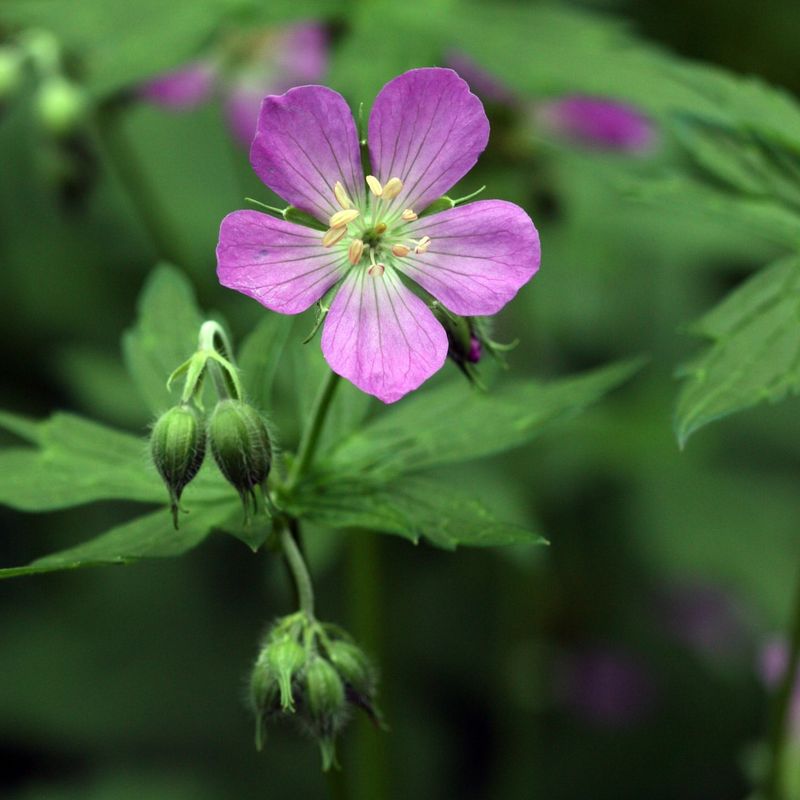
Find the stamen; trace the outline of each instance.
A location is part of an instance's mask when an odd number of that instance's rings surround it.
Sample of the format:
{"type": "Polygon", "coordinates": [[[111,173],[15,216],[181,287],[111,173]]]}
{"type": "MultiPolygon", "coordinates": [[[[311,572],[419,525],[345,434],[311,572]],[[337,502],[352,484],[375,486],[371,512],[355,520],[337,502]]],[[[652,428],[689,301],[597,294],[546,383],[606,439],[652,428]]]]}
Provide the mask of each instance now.
{"type": "Polygon", "coordinates": [[[395,256],[402,257],[407,256],[410,252],[410,248],[406,245],[399,243],[392,245],[391,251],[395,256]]]}
{"type": "Polygon", "coordinates": [[[329,220],[329,224],[331,228],[337,228],[343,226],[345,226],[356,219],[360,215],[360,211],[357,209],[345,209],[337,212],[332,215],[329,220]]]}
{"type": "Polygon", "coordinates": [[[364,243],[362,240],[355,238],[351,242],[348,252],[348,256],[349,260],[352,265],[357,265],[361,259],[364,248],[364,243]]]}
{"type": "Polygon", "coordinates": [[[379,236],[383,234],[387,229],[386,223],[380,222],[374,226],[374,231],[375,235],[379,236]]]}
{"type": "Polygon", "coordinates": [[[392,177],[385,185],[383,188],[383,192],[382,197],[387,200],[390,200],[396,197],[401,191],[403,187],[403,181],[397,177],[392,177]]]}
{"type": "Polygon", "coordinates": [[[323,235],[322,243],[324,247],[330,247],[340,241],[348,230],[344,225],[339,227],[332,227],[323,235]]]}
{"type": "Polygon", "coordinates": [[[375,176],[371,175],[366,175],[366,181],[369,188],[376,197],[381,197],[383,193],[383,188],[379,180],[375,176]]]}
{"type": "Polygon", "coordinates": [[[418,242],[414,250],[415,254],[420,254],[425,253],[428,249],[431,243],[431,238],[428,236],[423,236],[418,242]]]}
{"type": "Polygon", "coordinates": [[[352,203],[343,185],[340,181],[336,181],[334,187],[334,194],[341,207],[346,210],[352,208],[352,203]]]}
{"type": "Polygon", "coordinates": [[[401,219],[405,221],[414,221],[418,219],[418,216],[412,209],[408,208],[403,211],[401,215],[401,219]]]}
{"type": "Polygon", "coordinates": [[[374,263],[367,269],[367,274],[372,277],[379,277],[383,275],[385,271],[385,265],[379,262],[378,263],[374,263]]]}

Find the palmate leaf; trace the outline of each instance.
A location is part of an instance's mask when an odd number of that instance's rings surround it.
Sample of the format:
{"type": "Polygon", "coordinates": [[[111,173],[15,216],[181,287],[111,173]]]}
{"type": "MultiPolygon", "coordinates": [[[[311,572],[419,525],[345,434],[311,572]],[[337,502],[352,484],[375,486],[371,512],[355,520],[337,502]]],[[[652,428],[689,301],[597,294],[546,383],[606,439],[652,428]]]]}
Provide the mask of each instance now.
{"type": "Polygon", "coordinates": [[[537,544],[547,543],[542,537],[518,525],[502,522],[480,501],[427,476],[407,476],[388,483],[372,482],[364,476],[352,479],[334,477],[315,483],[306,483],[294,498],[290,510],[315,523],[334,528],[356,528],[398,535],[417,543],[422,538],[440,548],[451,550],[459,546],[495,546],[524,543],[537,544]]]}
{"type": "Polygon", "coordinates": [[[190,514],[183,514],[179,531],[173,528],[171,517],[165,509],[160,509],[120,525],[94,539],[69,549],[37,559],[27,566],[0,569],[0,578],[9,578],[83,567],[131,563],[142,558],[169,557],[181,555],[199,544],[214,528],[223,526],[226,522],[241,514],[241,507],[235,498],[227,502],[206,504],[194,503],[190,514]]]}
{"type": "Polygon", "coordinates": [[[393,408],[343,441],[330,455],[326,469],[333,473],[350,473],[363,471],[383,479],[440,465],[471,460],[522,445],[535,437],[552,423],[570,418],[628,379],[641,365],[641,361],[628,361],[583,374],[545,384],[533,381],[519,381],[487,393],[471,391],[460,382],[455,382],[429,392],[422,392],[393,408]]]}
{"type": "Polygon", "coordinates": [[[779,261],[750,278],[697,323],[693,331],[711,341],[710,347],[691,363],[682,368],[680,374],[685,380],[675,411],[675,432],[682,447],[695,431],[712,421],[765,401],[775,402],[800,389],[800,258],[792,256],[779,261]]]}
{"type": "Polygon", "coordinates": [[[123,351],[128,369],[134,379],[145,402],[152,412],[160,413],[180,399],[180,386],[174,385],[171,392],[166,389],[167,377],[194,352],[197,346],[197,335],[204,318],[197,306],[191,284],[178,269],[162,263],[151,273],[139,298],[137,324],[123,336],[123,351]]]}
{"type": "MultiPolygon", "coordinates": [[[[57,413],[42,422],[35,422],[3,412],[0,416],[0,427],[27,439],[37,447],[13,447],[0,450],[0,503],[24,511],[45,511],[73,507],[100,500],[128,500],[151,503],[165,503],[166,491],[149,457],[146,440],[70,414],[57,413]]],[[[205,501],[223,499],[231,492],[213,466],[202,471],[191,485],[190,491],[205,501]]]]}
{"type": "Polygon", "coordinates": [[[270,312],[265,316],[251,333],[244,340],[238,354],[238,365],[247,397],[262,409],[269,408],[273,383],[282,354],[292,328],[293,321],[291,317],[270,312]]]}

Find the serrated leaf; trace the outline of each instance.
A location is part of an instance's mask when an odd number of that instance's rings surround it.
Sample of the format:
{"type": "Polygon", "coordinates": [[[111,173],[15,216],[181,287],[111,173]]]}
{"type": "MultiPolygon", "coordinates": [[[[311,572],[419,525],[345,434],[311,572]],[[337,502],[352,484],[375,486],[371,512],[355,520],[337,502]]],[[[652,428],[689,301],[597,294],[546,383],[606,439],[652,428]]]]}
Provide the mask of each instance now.
{"type": "Polygon", "coordinates": [[[546,542],[542,537],[518,525],[502,522],[479,500],[454,489],[430,477],[405,477],[387,484],[371,482],[367,478],[349,479],[332,477],[317,482],[304,484],[291,509],[309,521],[335,528],[359,528],[402,536],[416,543],[423,537],[435,546],[450,550],[460,546],[496,546],[519,543],[541,544],[546,542]]]}
{"type": "Polygon", "coordinates": [[[252,332],[244,339],[239,353],[238,364],[247,397],[263,410],[269,408],[273,383],[282,354],[292,328],[293,321],[291,317],[274,313],[267,313],[252,332]]]}
{"type": "Polygon", "coordinates": [[[175,368],[188,359],[197,347],[197,335],[204,318],[197,306],[192,288],[187,278],[175,268],[162,263],[150,275],[140,296],[137,324],[123,336],[123,348],[126,364],[146,404],[153,413],[160,413],[180,399],[181,386],[175,384],[169,392],[165,382],[175,368]]]}
{"type": "Polygon", "coordinates": [[[213,529],[224,524],[239,507],[237,501],[226,503],[196,505],[190,513],[182,515],[180,528],[176,531],[173,527],[171,517],[163,508],[118,526],[94,539],[77,546],[36,560],[27,566],[0,569],[0,579],[92,566],[126,564],[145,558],[157,558],[178,556],[197,546],[213,529]]]}
{"type": "Polygon", "coordinates": [[[774,402],[797,392],[800,385],[800,259],[792,255],[759,272],[733,292],[695,325],[695,333],[711,340],[713,344],[690,364],[683,367],[680,374],[686,381],[678,400],[675,416],[675,432],[682,447],[695,431],[712,421],[765,401],[774,402]]]}
{"type": "Polygon", "coordinates": [[[544,384],[532,381],[517,382],[488,393],[472,390],[462,382],[454,382],[435,390],[421,392],[388,411],[347,439],[333,451],[329,461],[333,472],[366,471],[384,478],[450,463],[470,460],[519,446],[531,440],[552,423],[572,417],[629,378],[641,365],[641,361],[621,363],[581,375],[544,384]]]}
{"type": "MultiPolygon", "coordinates": [[[[149,457],[146,440],[70,414],[58,413],[41,422],[34,422],[4,412],[0,417],[0,427],[15,433],[23,433],[39,447],[15,447],[0,450],[0,503],[24,511],[44,511],[72,507],[100,500],[129,500],[160,504],[166,501],[166,491],[149,457]]],[[[188,488],[187,497],[210,499],[224,496],[225,484],[215,470],[203,470],[188,488]]]]}

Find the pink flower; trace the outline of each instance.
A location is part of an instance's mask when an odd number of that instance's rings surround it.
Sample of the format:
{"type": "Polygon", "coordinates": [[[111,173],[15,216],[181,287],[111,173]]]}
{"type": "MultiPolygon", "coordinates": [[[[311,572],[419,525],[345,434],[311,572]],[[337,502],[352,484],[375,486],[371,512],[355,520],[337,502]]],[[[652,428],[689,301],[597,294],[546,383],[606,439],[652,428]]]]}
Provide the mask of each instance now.
{"type": "Polygon", "coordinates": [[[284,91],[294,85],[320,79],[327,68],[327,36],[323,27],[309,22],[275,30],[260,31],[246,37],[240,34],[223,41],[216,56],[193,62],[172,72],[158,76],[140,87],[138,93],[141,98],[165,108],[178,111],[189,110],[209,100],[217,91],[222,97],[228,124],[236,139],[245,147],[249,147],[253,139],[261,103],[265,95],[284,91]],[[223,67],[229,60],[236,66],[230,69],[223,67]]]}
{"type": "Polygon", "coordinates": [[[656,141],[655,132],[652,122],[635,108],[627,104],[608,98],[579,95],[569,95],[541,103],[534,110],[536,120],[552,134],[584,146],[630,153],[637,153],[650,150],[656,141]]]}
{"type": "Polygon", "coordinates": [[[469,171],[488,142],[489,126],[481,103],[459,76],[450,69],[414,69],[390,81],[376,97],[367,128],[372,175],[363,176],[357,128],[344,98],[324,86],[304,86],[264,99],[250,161],[263,182],[291,205],[322,221],[328,230],[319,231],[253,211],[236,211],[222,221],[217,252],[219,282],[254,298],[271,310],[292,315],[306,310],[336,285],[322,335],[322,351],[332,370],[389,404],[420,385],[443,365],[449,348],[446,333],[426,303],[403,282],[401,275],[412,280],[456,315],[495,315],[537,271],[540,259],[539,235],[527,214],[514,204],[498,200],[479,201],[425,216],[421,214],[469,171]]]}
{"type": "Polygon", "coordinates": [[[569,94],[547,100],[525,100],[492,74],[477,64],[467,55],[457,51],[449,54],[447,61],[463,75],[479,95],[490,103],[527,111],[532,124],[551,136],[585,147],[634,154],[651,150],[656,143],[657,137],[653,122],[634,106],[612,98],[575,94],[569,94]]]}

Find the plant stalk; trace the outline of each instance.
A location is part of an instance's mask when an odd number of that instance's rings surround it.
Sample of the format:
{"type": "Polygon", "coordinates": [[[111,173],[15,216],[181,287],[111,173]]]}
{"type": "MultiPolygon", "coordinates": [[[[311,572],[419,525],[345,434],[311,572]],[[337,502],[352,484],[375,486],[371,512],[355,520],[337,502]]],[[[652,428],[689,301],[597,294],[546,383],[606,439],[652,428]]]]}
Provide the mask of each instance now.
{"type": "Polygon", "coordinates": [[[314,591],[309,571],[296,541],[289,528],[284,523],[280,531],[280,541],[284,556],[293,578],[296,589],[299,608],[310,618],[314,619],[314,591]]]}

